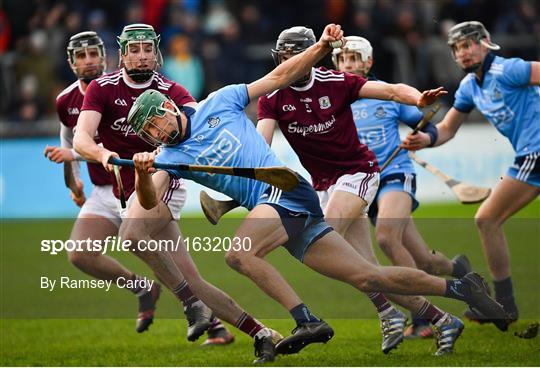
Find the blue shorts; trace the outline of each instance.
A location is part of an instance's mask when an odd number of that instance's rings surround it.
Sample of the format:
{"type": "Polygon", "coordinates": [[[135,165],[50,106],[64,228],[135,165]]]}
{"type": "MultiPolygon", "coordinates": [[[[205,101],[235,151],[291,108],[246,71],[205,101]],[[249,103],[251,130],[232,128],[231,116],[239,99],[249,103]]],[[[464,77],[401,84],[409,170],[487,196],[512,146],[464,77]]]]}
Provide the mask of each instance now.
{"type": "Polygon", "coordinates": [[[416,190],[416,174],[412,173],[394,173],[381,177],[379,188],[374,200],[369,209],[368,215],[373,224],[375,224],[378,213],[378,199],[384,194],[388,192],[404,192],[409,194],[412,200],[412,205],[411,212],[415,211],[418,208],[419,204],[415,196],[416,190]]]}
{"type": "Polygon", "coordinates": [[[318,197],[311,184],[301,177],[299,185],[292,191],[288,192],[284,192],[274,187],[269,187],[260,197],[256,205],[265,204],[272,206],[278,213],[289,238],[284,245],[291,255],[303,262],[304,256],[309,246],[322,237],[334,229],[324,221],[324,215],[320,206],[318,197]]]}
{"type": "Polygon", "coordinates": [[[517,156],[514,161],[514,164],[507,170],[507,175],[515,179],[536,187],[540,187],[540,152],[536,152],[527,155],[521,156],[517,156]]]}

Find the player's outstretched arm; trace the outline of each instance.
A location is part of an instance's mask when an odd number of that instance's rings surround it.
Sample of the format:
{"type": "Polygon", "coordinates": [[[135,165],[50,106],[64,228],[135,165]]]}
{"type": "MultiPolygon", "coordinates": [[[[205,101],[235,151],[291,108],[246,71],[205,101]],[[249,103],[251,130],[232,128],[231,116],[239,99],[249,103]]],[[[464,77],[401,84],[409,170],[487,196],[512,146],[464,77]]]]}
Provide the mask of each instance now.
{"type": "Polygon", "coordinates": [[[359,98],[370,98],[384,100],[389,100],[409,105],[417,106],[421,108],[434,103],[438,97],[447,94],[443,87],[438,87],[438,88],[421,92],[415,88],[405,84],[391,84],[379,81],[367,81],[359,92],[359,98]]]}
{"type": "Polygon", "coordinates": [[[73,141],[73,146],[76,152],[80,154],[85,160],[99,162],[108,170],[112,172],[112,165],[108,164],[108,161],[111,156],[119,157],[117,153],[109,151],[102,146],[96,143],[93,138],[95,135],[101,120],[101,113],[90,110],[83,110],[78,118],[77,127],[73,141]]]}
{"type": "Polygon", "coordinates": [[[318,42],[311,46],[303,52],[283,62],[265,76],[258,80],[248,85],[248,94],[251,101],[255,100],[259,97],[275,90],[285,88],[308,73],[313,66],[332,49],[330,42],[339,41],[346,42],[343,36],[343,32],[340,25],[332,24],[328,24],[325,28],[321,37],[318,42]]]}
{"type": "MultiPolygon", "coordinates": [[[[436,125],[438,132],[438,137],[436,142],[431,146],[438,146],[443,144],[452,139],[461,125],[465,120],[468,114],[459,111],[453,107],[447,112],[447,113],[442,121],[436,125]]],[[[431,137],[427,134],[420,131],[416,134],[409,133],[400,146],[405,149],[415,151],[430,146],[431,142],[431,137]]]]}

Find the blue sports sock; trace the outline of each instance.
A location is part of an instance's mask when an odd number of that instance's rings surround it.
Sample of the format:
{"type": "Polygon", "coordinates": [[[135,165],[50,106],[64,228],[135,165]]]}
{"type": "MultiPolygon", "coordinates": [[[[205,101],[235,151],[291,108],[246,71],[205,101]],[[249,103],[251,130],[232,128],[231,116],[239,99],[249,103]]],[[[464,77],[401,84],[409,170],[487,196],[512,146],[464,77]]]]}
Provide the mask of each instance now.
{"type": "Polygon", "coordinates": [[[319,322],[320,320],[310,312],[309,308],[303,303],[301,303],[293,308],[289,311],[298,326],[299,325],[309,322],[319,322]]]}

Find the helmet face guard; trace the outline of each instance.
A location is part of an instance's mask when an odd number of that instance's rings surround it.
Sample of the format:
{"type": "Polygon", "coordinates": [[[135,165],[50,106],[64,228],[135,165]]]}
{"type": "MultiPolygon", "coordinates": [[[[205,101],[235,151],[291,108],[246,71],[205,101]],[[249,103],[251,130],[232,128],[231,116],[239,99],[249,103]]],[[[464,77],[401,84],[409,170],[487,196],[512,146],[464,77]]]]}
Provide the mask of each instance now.
{"type": "Polygon", "coordinates": [[[271,49],[272,58],[277,67],[282,61],[282,55],[289,54],[295,55],[304,51],[311,46],[316,43],[316,40],[312,29],[301,26],[295,26],[281,32],[276,43],[275,49],[271,49]]]}
{"type": "Polygon", "coordinates": [[[180,110],[172,100],[158,91],[149,89],[138,97],[131,108],[128,115],[128,121],[131,126],[139,137],[152,146],[173,145],[177,144],[181,137],[181,131],[180,110]],[[161,118],[165,120],[165,124],[158,124],[154,121],[156,117],[161,118]],[[166,114],[171,113],[177,120],[176,125],[166,114]],[[165,106],[167,102],[172,105],[172,109],[165,106]],[[170,125],[173,128],[170,133],[167,132],[170,125]]]}
{"type": "MultiPolygon", "coordinates": [[[[490,41],[490,35],[482,23],[475,21],[468,21],[457,24],[450,29],[448,33],[448,44],[451,48],[454,59],[457,61],[455,53],[455,46],[459,40],[471,40],[479,44],[481,44],[490,50],[496,51],[500,49],[500,46],[490,41]]],[[[474,72],[481,66],[481,62],[463,69],[466,72],[474,72]]]]}
{"type": "Polygon", "coordinates": [[[360,55],[360,60],[364,63],[364,67],[360,71],[366,76],[370,68],[367,64],[368,60],[373,57],[373,49],[369,41],[363,37],[353,36],[349,36],[345,38],[347,39],[346,45],[342,48],[335,48],[332,53],[332,60],[336,68],[339,69],[339,62],[338,58],[341,53],[347,52],[351,52],[360,55]]]}
{"type": "Polygon", "coordinates": [[[162,55],[159,49],[160,35],[157,35],[152,26],[145,24],[132,24],[125,27],[124,28],[120,36],[117,37],[117,41],[119,45],[120,60],[119,67],[122,65],[122,56],[127,56],[129,51],[129,44],[139,44],[142,50],[144,44],[151,43],[153,48],[155,67],[151,69],[144,69],[132,68],[130,69],[124,64],[125,69],[128,75],[137,83],[143,83],[149,80],[153,74],[163,63],[162,55]]]}
{"type": "Polygon", "coordinates": [[[87,83],[90,83],[90,81],[97,78],[103,74],[106,68],[106,54],[103,41],[97,34],[96,32],[90,31],[86,31],[75,34],[71,37],[68,44],[67,49],[68,62],[70,66],[77,78],[87,83]],[[90,76],[84,74],[79,71],[80,67],[76,65],[77,59],[77,55],[84,52],[88,58],[88,51],[92,49],[96,49],[99,55],[100,60],[98,64],[96,65],[97,71],[94,75],[90,76]]]}

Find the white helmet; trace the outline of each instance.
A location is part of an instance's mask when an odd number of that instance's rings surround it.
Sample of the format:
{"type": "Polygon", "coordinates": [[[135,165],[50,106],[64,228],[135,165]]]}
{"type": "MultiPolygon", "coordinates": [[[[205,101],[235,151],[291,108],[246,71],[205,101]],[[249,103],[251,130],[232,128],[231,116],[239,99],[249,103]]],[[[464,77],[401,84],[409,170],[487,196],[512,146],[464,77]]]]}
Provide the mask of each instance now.
{"type": "Polygon", "coordinates": [[[361,59],[364,63],[367,62],[368,58],[372,58],[373,50],[372,46],[368,40],[362,37],[356,36],[348,36],[344,38],[346,38],[347,42],[343,48],[335,48],[332,53],[332,60],[337,69],[338,65],[337,64],[337,56],[344,51],[355,52],[361,54],[361,59]]]}

